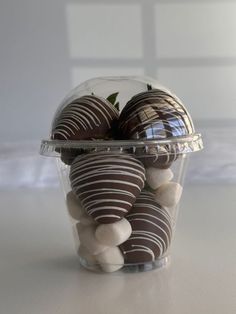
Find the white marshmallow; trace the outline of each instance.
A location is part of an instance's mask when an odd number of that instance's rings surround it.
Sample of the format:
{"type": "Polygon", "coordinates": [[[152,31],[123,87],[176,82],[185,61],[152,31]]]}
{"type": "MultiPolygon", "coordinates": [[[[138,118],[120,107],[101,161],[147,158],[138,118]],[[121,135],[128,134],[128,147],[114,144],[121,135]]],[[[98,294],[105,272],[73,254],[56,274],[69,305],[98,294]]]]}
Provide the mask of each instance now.
{"type": "Polygon", "coordinates": [[[152,167],[148,167],[150,168],[146,168],[146,180],[148,184],[151,188],[155,190],[163,184],[164,184],[170,181],[173,177],[173,173],[171,169],[170,168],[166,169],[160,169],[152,167]]]}
{"type": "Polygon", "coordinates": [[[80,216],[85,212],[81,205],[79,200],[78,199],[72,191],[70,191],[66,196],[66,202],[69,214],[72,218],[78,221],[79,219],[80,221],[80,216]]]}
{"type": "Polygon", "coordinates": [[[104,245],[99,242],[98,241],[95,236],[95,232],[96,228],[95,225],[93,225],[85,226],[79,223],[76,225],[79,237],[79,239],[81,244],[86,247],[90,254],[95,255],[100,253],[107,249],[107,246],[104,245]]]}
{"type": "Polygon", "coordinates": [[[94,224],[97,224],[95,220],[89,215],[85,213],[86,214],[81,215],[79,221],[82,225],[87,226],[94,224]]]}
{"type": "Polygon", "coordinates": [[[79,247],[78,252],[79,256],[86,260],[86,262],[90,265],[94,265],[98,262],[96,262],[96,258],[95,255],[90,254],[90,253],[87,248],[83,245],[81,244],[79,247]]]}
{"type": "Polygon", "coordinates": [[[169,182],[160,186],[155,192],[155,200],[162,206],[169,208],[177,205],[181,197],[183,188],[182,187],[181,185],[175,182],[169,182]]]}
{"type": "Polygon", "coordinates": [[[103,252],[97,255],[96,258],[97,262],[99,263],[101,268],[106,272],[113,272],[118,270],[123,267],[124,263],[124,258],[119,248],[117,247],[111,247],[109,248],[103,252]]]}
{"type": "Polygon", "coordinates": [[[96,228],[95,236],[99,242],[105,245],[110,246],[116,246],[124,242],[130,237],[132,230],[131,226],[127,219],[124,218],[119,221],[114,223],[106,224],[102,224],[98,225],[97,230],[96,228]]]}

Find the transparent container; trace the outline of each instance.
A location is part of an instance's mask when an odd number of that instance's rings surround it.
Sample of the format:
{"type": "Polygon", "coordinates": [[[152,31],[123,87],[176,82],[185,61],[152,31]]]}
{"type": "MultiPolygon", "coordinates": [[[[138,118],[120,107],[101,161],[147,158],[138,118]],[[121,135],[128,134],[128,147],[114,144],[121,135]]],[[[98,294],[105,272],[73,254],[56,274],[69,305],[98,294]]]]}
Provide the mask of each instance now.
{"type": "MultiPolygon", "coordinates": [[[[42,140],[40,153],[45,156],[56,157],[60,179],[65,195],[68,212],[72,226],[76,251],[83,266],[93,271],[112,272],[120,270],[131,272],[143,271],[167,265],[170,260],[170,253],[178,215],[179,204],[183,189],[185,171],[190,154],[203,148],[201,135],[196,133],[190,116],[180,100],[167,89],[161,86],[153,79],[141,77],[105,77],[92,79],[83,83],[70,92],[59,107],[53,120],[50,140],[42,140]],[[89,95],[94,95],[108,99],[121,111],[118,121],[111,125],[112,131],[119,130],[115,133],[109,131],[107,137],[86,139],[55,138],[56,132],[60,135],[69,134],[68,129],[60,129],[60,134],[58,130],[64,122],[61,117],[68,119],[67,108],[72,103],[78,103],[77,99],[89,95]]],[[[70,124],[74,127],[75,117],[70,124]]]]}

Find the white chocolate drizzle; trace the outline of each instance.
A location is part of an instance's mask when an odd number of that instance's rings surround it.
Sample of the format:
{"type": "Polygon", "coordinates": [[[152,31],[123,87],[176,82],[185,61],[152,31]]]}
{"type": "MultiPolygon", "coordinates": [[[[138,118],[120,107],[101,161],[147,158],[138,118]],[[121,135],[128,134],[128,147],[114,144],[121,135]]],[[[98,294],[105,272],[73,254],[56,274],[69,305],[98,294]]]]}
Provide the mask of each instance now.
{"type": "Polygon", "coordinates": [[[99,152],[97,153],[92,153],[81,156],[75,159],[71,166],[70,178],[72,189],[79,198],[82,205],[88,214],[92,216],[97,222],[104,223],[113,222],[122,218],[130,209],[144,186],[145,178],[145,170],[141,163],[132,156],[124,153],[104,152],[99,152]]]}
{"type": "Polygon", "coordinates": [[[171,218],[166,210],[164,209],[155,201],[152,193],[143,190],[138,197],[131,211],[126,215],[126,219],[131,223],[132,229],[132,233],[129,239],[121,245],[122,251],[125,256],[127,261],[132,260],[132,262],[142,262],[143,257],[146,253],[150,255],[150,261],[153,261],[163,255],[169,247],[171,241],[172,231],[171,225],[172,223],[171,218]],[[137,261],[134,261],[135,255],[136,257],[137,261]]]}
{"type": "Polygon", "coordinates": [[[98,130],[105,125],[107,129],[111,129],[111,123],[113,120],[118,118],[118,112],[114,106],[110,102],[103,98],[97,96],[91,95],[86,95],[88,96],[83,96],[75,100],[64,108],[54,123],[52,131],[52,138],[58,138],[67,139],[74,135],[79,134],[80,131],[98,130]]]}
{"type": "Polygon", "coordinates": [[[155,89],[140,93],[131,98],[129,102],[127,103],[120,116],[119,123],[119,127],[123,134],[129,138],[152,139],[161,139],[176,136],[181,136],[194,133],[194,129],[192,121],[187,111],[181,101],[175,96],[161,90],[155,89]]]}

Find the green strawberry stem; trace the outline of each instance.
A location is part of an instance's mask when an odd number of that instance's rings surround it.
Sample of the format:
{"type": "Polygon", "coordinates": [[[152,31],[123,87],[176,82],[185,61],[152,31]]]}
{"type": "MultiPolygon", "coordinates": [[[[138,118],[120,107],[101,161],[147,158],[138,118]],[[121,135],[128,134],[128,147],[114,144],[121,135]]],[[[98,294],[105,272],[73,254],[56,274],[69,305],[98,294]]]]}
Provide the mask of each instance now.
{"type": "Polygon", "coordinates": [[[119,112],[119,102],[116,101],[117,97],[119,93],[120,92],[115,92],[117,93],[114,93],[108,96],[107,99],[113,106],[114,104],[114,106],[119,112]]]}

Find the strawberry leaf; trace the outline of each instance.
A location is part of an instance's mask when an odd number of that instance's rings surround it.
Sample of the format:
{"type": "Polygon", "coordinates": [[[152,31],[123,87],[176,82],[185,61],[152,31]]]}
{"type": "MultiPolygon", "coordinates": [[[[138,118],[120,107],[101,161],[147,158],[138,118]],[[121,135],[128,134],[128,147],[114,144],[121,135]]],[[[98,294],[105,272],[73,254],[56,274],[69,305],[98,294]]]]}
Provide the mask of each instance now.
{"type": "Polygon", "coordinates": [[[114,105],[115,105],[116,99],[118,95],[118,92],[114,93],[107,97],[107,100],[113,104],[114,105]]]}
{"type": "Polygon", "coordinates": [[[119,102],[116,102],[114,106],[115,106],[115,107],[119,112],[119,102]]]}
{"type": "Polygon", "coordinates": [[[152,86],[149,84],[147,84],[147,90],[152,90],[152,86]]]}
{"type": "Polygon", "coordinates": [[[107,99],[113,106],[114,104],[114,106],[118,111],[119,109],[119,102],[116,101],[117,97],[119,93],[117,92],[115,93],[114,93],[108,96],[107,99]]]}

